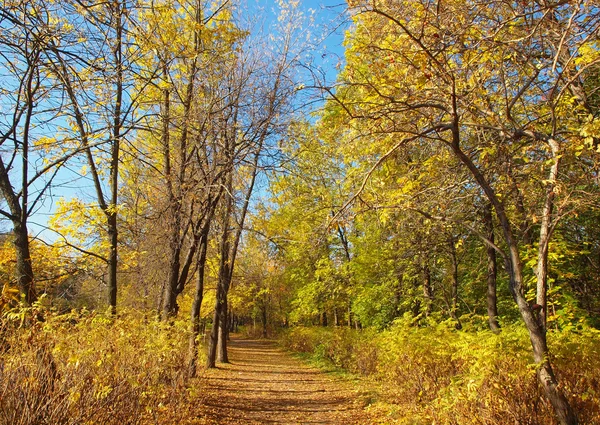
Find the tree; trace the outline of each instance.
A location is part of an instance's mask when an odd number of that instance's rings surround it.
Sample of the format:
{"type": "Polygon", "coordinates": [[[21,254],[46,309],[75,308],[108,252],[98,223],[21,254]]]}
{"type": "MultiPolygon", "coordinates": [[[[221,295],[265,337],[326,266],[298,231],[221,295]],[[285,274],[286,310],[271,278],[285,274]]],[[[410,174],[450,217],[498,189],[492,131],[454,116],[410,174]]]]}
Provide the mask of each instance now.
{"type": "Polygon", "coordinates": [[[291,104],[295,90],[294,66],[300,47],[294,46],[294,39],[300,20],[296,4],[282,6],[279,33],[279,46],[272,51],[264,50],[259,52],[257,46],[264,46],[262,39],[249,37],[248,42],[254,42],[255,48],[235,52],[230,59],[222,88],[224,106],[221,124],[227,129],[222,134],[226,161],[229,167],[225,183],[226,194],[222,200],[220,225],[221,229],[219,274],[215,310],[209,343],[207,367],[214,367],[218,343],[220,345],[219,360],[227,363],[228,292],[231,286],[237,254],[257,177],[260,171],[261,159],[268,144],[272,144],[290,119],[286,115],[291,112],[291,104]],[[240,203],[236,213],[236,202],[240,203]]]}
{"type": "Polygon", "coordinates": [[[48,77],[49,69],[46,57],[52,54],[53,46],[61,41],[68,42],[71,35],[63,25],[55,6],[41,2],[28,4],[17,2],[6,6],[0,13],[0,23],[2,30],[0,37],[0,55],[4,58],[0,70],[7,86],[0,92],[1,102],[5,106],[1,128],[0,141],[3,152],[0,158],[0,189],[8,209],[0,209],[0,214],[9,219],[13,226],[14,243],[16,250],[16,273],[19,289],[25,302],[31,305],[37,298],[28,231],[28,220],[40,206],[56,175],[66,162],[82,150],[81,144],[71,144],[68,136],[61,130],[64,111],[57,100],[61,98],[63,88],[48,77]],[[52,130],[56,135],[55,139],[44,135],[52,130]]]}
{"type": "Polygon", "coordinates": [[[53,75],[65,88],[68,100],[69,115],[74,122],[73,127],[82,145],[93,184],[98,207],[105,216],[105,233],[108,243],[107,252],[102,257],[108,266],[108,301],[112,314],[116,314],[117,299],[118,243],[118,225],[119,167],[124,139],[135,127],[138,94],[133,91],[134,64],[139,52],[132,43],[130,25],[133,13],[130,3],[124,0],[100,4],[93,2],[81,2],[65,3],[63,11],[67,24],[76,29],[77,42],[69,45],[67,52],[57,43],[52,44],[51,70],[53,75]],[[100,150],[94,141],[103,139],[104,147],[100,150]],[[104,178],[106,168],[109,176],[104,178]]]}
{"type": "Polygon", "coordinates": [[[591,3],[583,2],[579,4],[490,2],[485,4],[383,1],[379,2],[352,2],[355,12],[355,30],[348,41],[347,66],[342,75],[339,90],[330,93],[354,131],[355,140],[362,140],[370,134],[394,135],[379,152],[374,169],[411,142],[439,142],[465,167],[493,207],[503,235],[504,248],[484,237],[485,243],[501,255],[510,278],[510,289],[530,337],[539,379],[562,424],[576,424],[576,416],[558,385],[551,365],[545,332],[547,251],[552,231],[564,211],[554,211],[562,158],[573,153],[581,139],[577,130],[581,125],[580,116],[565,113],[574,104],[579,112],[587,113],[585,97],[581,90],[581,71],[597,60],[595,42],[597,16],[591,3]],[[533,178],[533,164],[545,173],[543,185],[535,187],[538,202],[531,202],[530,214],[540,218],[537,266],[537,300],[543,314],[528,302],[524,286],[523,263],[518,236],[521,229],[512,225],[511,214],[518,209],[508,190],[509,175],[506,168],[485,156],[511,154],[510,164],[519,164],[533,178]],[[547,37],[542,28],[558,36],[547,37]]]}

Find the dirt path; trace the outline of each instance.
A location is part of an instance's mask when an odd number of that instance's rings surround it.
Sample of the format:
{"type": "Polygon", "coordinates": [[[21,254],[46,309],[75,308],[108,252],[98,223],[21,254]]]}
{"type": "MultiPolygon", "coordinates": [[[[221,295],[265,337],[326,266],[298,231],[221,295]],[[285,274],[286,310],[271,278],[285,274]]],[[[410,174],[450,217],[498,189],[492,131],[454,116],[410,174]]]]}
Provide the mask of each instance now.
{"type": "Polygon", "coordinates": [[[233,339],[229,346],[230,364],[220,364],[218,369],[208,371],[202,380],[201,404],[198,408],[200,423],[221,425],[230,424],[316,424],[349,425],[370,423],[362,409],[361,397],[352,388],[351,383],[341,378],[310,367],[277,347],[274,341],[233,339]]]}

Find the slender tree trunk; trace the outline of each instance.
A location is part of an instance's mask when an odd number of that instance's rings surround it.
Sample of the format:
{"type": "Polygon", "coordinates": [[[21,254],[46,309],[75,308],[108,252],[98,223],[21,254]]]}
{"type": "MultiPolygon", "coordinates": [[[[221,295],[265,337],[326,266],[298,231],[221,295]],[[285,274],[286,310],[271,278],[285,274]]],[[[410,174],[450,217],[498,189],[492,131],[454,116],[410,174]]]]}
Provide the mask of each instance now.
{"type": "Polygon", "coordinates": [[[213,321],[209,339],[207,360],[206,367],[209,368],[216,368],[216,361],[217,349],[219,334],[219,327],[221,314],[220,310],[223,303],[223,296],[221,286],[217,286],[217,299],[215,305],[215,309],[213,315],[213,321]]]}
{"type": "Polygon", "coordinates": [[[426,303],[425,310],[425,316],[427,317],[431,314],[433,306],[433,298],[434,298],[432,285],[431,284],[431,274],[429,266],[427,263],[427,259],[425,258],[422,268],[423,295],[426,303]]]}
{"type": "MultiPolygon", "coordinates": [[[[227,325],[228,303],[228,293],[232,275],[231,270],[232,266],[230,258],[230,235],[229,222],[233,209],[233,200],[232,196],[228,196],[227,201],[227,207],[225,210],[223,218],[223,231],[221,243],[221,258],[219,270],[219,287],[221,291],[221,304],[219,310],[220,319],[218,332],[218,356],[219,362],[228,363],[227,346],[227,325]]],[[[228,185],[230,194],[232,193],[231,176],[228,185]]]]}
{"type": "MultiPolygon", "coordinates": [[[[194,99],[194,85],[196,80],[198,64],[197,63],[197,54],[191,61],[183,104],[183,117],[178,149],[179,163],[179,171],[177,178],[176,193],[173,184],[175,174],[171,168],[170,159],[171,153],[169,136],[170,130],[170,87],[165,87],[163,95],[163,125],[164,173],[167,184],[169,208],[172,215],[171,220],[172,228],[168,229],[170,253],[169,270],[163,298],[163,318],[171,317],[177,315],[178,310],[177,297],[182,292],[186,282],[189,269],[195,255],[198,241],[196,236],[184,264],[185,269],[181,270],[181,260],[183,245],[183,240],[185,231],[182,227],[182,215],[183,193],[182,186],[186,180],[186,172],[188,165],[188,143],[190,116],[192,106],[194,99]]],[[[201,48],[200,33],[202,26],[202,7],[198,0],[195,9],[195,21],[197,26],[194,35],[194,52],[199,53],[201,48]]],[[[163,78],[166,83],[170,80],[167,64],[163,62],[163,78]]]]}
{"type": "Polygon", "coordinates": [[[220,245],[220,250],[221,256],[219,264],[219,272],[217,288],[217,297],[215,307],[215,311],[209,346],[207,365],[209,368],[214,367],[218,349],[219,353],[219,361],[223,362],[227,362],[227,342],[222,340],[226,335],[221,332],[221,326],[226,329],[227,307],[227,297],[228,287],[230,276],[230,231],[229,227],[231,214],[233,209],[232,184],[232,169],[227,177],[226,187],[228,192],[226,199],[226,205],[223,211],[222,220],[222,229],[220,245]]]}
{"type": "MultiPolygon", "coordinates": [[[[167,85],[163,90],[162,119],[162,137],[161,137],[163,161],[163,173],[165,180],[167,190],[168,214],[166,222],[168,223],[167,229],[168,237],[168,265],[167,280],[163,286],[164,291],[161,295],[162,302],[160,307],[162,320],[177,314],[176,293],[176,287],[179,279],[180,257],[181,253],[180,240],[181,227],[180,208],[180,204],[176,198],[173,186],[173,175],[171,163],[170,128],[170,89],[167,85]]],[[[169,82],[169,73],[167,64],[163,62],[163,78],[164,82],[169,82]]]]}
{"type": "Polygon", "coordinates": [[[117,284],[118,248],[118,239],[117,216],[116,212],[111,212],[107,218],[107,226],[110,243],[110,248],[108,266],[108,280],[109,296],[108,296],[111,315],[116,315],[117,301],[117,284]]]}
{"type": "Polygon", "coordinates": [[[550,169],[546,189],[546,195],[542,215],[538,248],[538,255],[536,271],[537,279],[537,303],[541,308],[539,312],[539,321],[540,325],[544,331],[546,330],[548,305],[547,304],[547,296],[548,284],[547,280],[548,274],[548,256],[549,244],[552,233],[551,225],[555,194],[554,190],[556,186],[560,162],[559,146],[557,141],[551,140],[549,142],[551,149],[554,162],[550,169]]]}
{"type": "Polygon", "coordinates": [[[394,286],[394,309],[393,318],[399,317],[401,309],[402,294],[402,290],[404,278],[404,273],[401,271],[397,271],[397,278],[396,282],[394,286]]]}
{"type": "Polygon", "coordinates": [[[179,281],[179,273],[181,265],[180,256],[181,258],[180,234],[179,229],[179,220],[175,219],[176,224],[167,231],[172,232],[172,234],[169,238],[170,252],[169,268],[165,288],[165,292],[163,297],[162,318],[166,319],[177,315],[178,310],[177,297],[177,288],[179,281]]]}
{"type": "Polygon", "coordinates": [[[228,330],[228,319],[229,315],[228,304],[226,294],[225,296],[225,300],[222,306],[220,314],[219,328],[218,349],[218,361],[221,363],[229,363],[227,350],[228,330]]]}
{"type": "Polygon", "coordinates": [[[34,277],[30,252],[30,246],[26,223],[13,223],[13,231],[16,256],[16,270],[19,289],[24,298],[26,304],[30,305],[37,300],[37,296],[34,284],[34,277]]]}
{"type": "Polygon", "coordinates": [[[228,196],[227,205],[223,218],[224,228],[221,245],[221,256],[222,260],[220,266],[219,280],[223,290],[223,294],[224,306],[222,306],[220,314],[224,328],[219,334],[219,362],[228,363],[227,346],[226,338],[227,336],[227,304],[228,294],[232,281],[236,257],[244,226],[244,224],[258,171],[258,163],[262,149],[263,140],[261,139],[257,147],[253,160],[252,177],[246,193],[244,197],[244,202],[240,216],[240,220],[231,244],[229,239],[230,237],[229,225],[233,210],[234,204],[234,200],[231,194],[233,193],[232,175],[228,175],[228,181],[227,185],[230,196],[228,196]]]}
{"type": "Polygon", "coordinates": [[[11,183],[9,176],[12,160],[9,160],[8,169],[0,155],[0,190],[10,210],[10,214],[3,213],[3,216],[9,216],[13,225],[14,244],[16,255],[16,277],[20,293],[26,303],[30,305],[37,300],[34,282],[34,276],[30,251],[30,243],[28,234],[27,223],[33,205],[29,205],[29,171],[30,163],[29,152],[30,142],[29,137],[34,110],[36,103],[35,94],[40,86],[40,72],[38,68],[38,62],[42,52],[32,45],[31,55],[26,58],[28,66],[20,82],[24,91],[19,93],[17,104],[12,115],[12,128],[1,135],[1,143],[10,140],[10,136],[15,137],[15,151],[20,144],[21,154],[21,192],[20,197],[11,183]],[[18,129],[19,123],[23,114],[25,115],[25,121],[20,132],[18,129]],[[16,138],[22,135],[22,140],[18,144],[16,138]],[[19,105],[23,94],[23,108],[19,105]]]}
{"type": "Polygon", "coordinates": [[[125,1],[119,1],[113,6],[117,9],[114,11],[115,15],[116,28],[115,45],[113,52],[115,63],[116,74],[115,89],[115,101],[113,113],[111,157],[109,182],[110,190],[110,203],[109,208],[105,212],[107,216],[107,226],[110,245],[110,251],[108,261],[108,274],[109,300],[110,310],[113,315],[116,315],[117,302],[118,235],[117,218],[118,193],[119,163],[122,122],[122,106],[124,87],[123,75],[124,71],[123,56],[123,18],[125,13],[126,7],[125,1]]]}
{"type": "Polygon", "coordinates": [[[230,339],[230,334],[236,332],[236,328],[237,318],[236,314],[230,308],[229,317],[228,338],[229,341],[230,339]]]}
{"type": "Polygon", "coordinates": [[[510,286],[512,294],[529,334],[533,350],[533,356],[538,368],[537,374],[539,382],[544,390],[546,396],[550,402],[561,425],[577,425],[578,421],[575,413],[559,385],[554,373],[550,360],[551,356],[547,344],[545,331],[541,326],[525,297],[522,280],[522,266],[517,244],[514,238],[511,224],[505,212],[504,207],[499,201],[492,187],[472,161],[459,147],[459,130],[456,124],[453,130],[453,141],[450,146],[455,154],[469,170],[492,204],[502,228],[508,251],[505,261],[510,280],[510,286]]]}
{"type": "Polygon", "coordinates": [[[22,208],[10,182],[2,158],[0,158],[0,189],[8,205],[11,212],[11,221],[13,225],[12,232],[14,236],[13,243],[15,247],[16,257],[16,277],[20,292],[26,303],[30,305],[37,300],[37,296],[34,284],[34,276],[30,252],[30,244],[29,240],[25,213],[22,208]]]}
{"type": "MultiPolygon", "coordinates": [[[[490,246],[486,246],[487,260],[487,303],[488,321],[491,332],[498,333],[500,330],[500,326],[498,321],[497,298],[497,255],[494,248],[490,246]]],[[[493,225],[492,211],[492,207],[490,203],[486,203],[484,207],[483,218],[487,238],[493,243],[495,242],[495,237],[493,225]]]]}
{"type": "Polygon", "coordinates": [[[348,301],[347,306],[347,322],[348,328],[351,328],[352,326],[352,316],[353,316],[351,307],[351,303],[352,302],[348,301]]]}
{"type": "Polygon", "coordinates": [[[267,338],[268,334],[267,329],[267,300],[263,300],[262,309],[261,307],[262,327],[262,332],[263,338],[267,338]]]}
{"type": "Polygon", "coordinates": [[[454,237],[450,237],[449,242],[450,256],[452,273],[451,274],[451,299],[450,314],[452,318],[456,321],[455,329],[462,329],[462,325],[460,320],[457,315],[458,293],[458,287],[459,283],[458,276],[458,262],[456,252],[456,242],[454,237]]]}
{"type": "Polygon", "coordinates": [[[189,360],[188,365],[188,375],[195,378],[197,371],[198,341],[200,333],[200,313],[203,299],[204,287],[205,270],[208,242],[208,237],[210,230],[210,220],[208,220],[203,229],[202,232],[198,257],[198,276],[195,290],[195,294],[191,312],[191,330],[190,334],[188,356],[189,360]]]}

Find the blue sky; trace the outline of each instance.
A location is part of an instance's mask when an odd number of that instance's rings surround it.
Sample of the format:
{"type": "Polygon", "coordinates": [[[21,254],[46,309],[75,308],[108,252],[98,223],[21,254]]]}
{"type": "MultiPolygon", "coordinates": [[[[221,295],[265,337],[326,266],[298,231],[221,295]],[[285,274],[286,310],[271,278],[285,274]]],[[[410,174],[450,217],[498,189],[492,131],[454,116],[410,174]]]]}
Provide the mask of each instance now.
{"type": "MultiPolygon", "coordinates": [[[[307,52],[305,59],[307,63],[323,71],[329,84],[334,81],[337,73],[336,66],[340,64],[343,59],[343,43],[344,32],[348,27],[345,13],[346,2],[338,0],[300,0],[298,6],[302,10],[307,22],[312,22],[312,26],[305,31],[310,31],[314,43],[311,51],[307,52]]],[[[31,236],[38,236],[47,241],[53,241],[58,237],[52,232],[45,230],[48,220],[53,213],[56,201],[61,197],[67,199],[77,197],[86,201],[94,201],[93,186],[87,177],[76,177],[82,163],[75,161],[64,170],[60,172],[56,179],[56,185],[48,193],[43,204],[31,218],[29,224],[29,228],[31,236]]],[[[256,13],[266,13],[264,17],[257,16],[259,20],[264,19],[266,27],[270,26],[276,17],[275,3],[267,0],[248,0],[248,9],[253,10],[252,3],[256,5],[256,13]]],[[[0,225],[0,230],[7,230],[11,227],[9,223],[4,223],[0,225]]]]}

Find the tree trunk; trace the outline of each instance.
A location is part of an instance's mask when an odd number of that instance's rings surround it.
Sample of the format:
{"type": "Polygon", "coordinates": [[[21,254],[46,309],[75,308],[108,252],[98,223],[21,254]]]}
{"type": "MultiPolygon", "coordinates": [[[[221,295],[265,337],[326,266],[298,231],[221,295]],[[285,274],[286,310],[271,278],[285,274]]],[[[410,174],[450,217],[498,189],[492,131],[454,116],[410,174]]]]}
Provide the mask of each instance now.
{"type": "Polygon", "coordinates": [[[195,294],[191,312],[191,330],[189,340],[188,359],[189,357],[188,368],[188,375],[195,378],[197,371],[198,339],[200,334],[200,314],[203,297],[206,259],[207,255],[208,240],[208,236],[210,229],[210,219],[204,227],[202,232],[198,257],[198,277],[195,290],[195,294]]]}
{"type": "Polygon", "coordinates": [[[115,315],[117,306],[117,284],[118,248],[118,239],[117,216],[116,212],[111,212],[107,218],[107,225],[110,242],[110,248],[108,266],[108,281],[109,295],[108,297],[111,315],[115,315]]]}
{"type": "Polygon", "coordinates": [[[227,297],[222,306],[220,314],[219,328],[218,349],[218,361],[221,363],[229,363],[228,358],[227,348],[228,334],[228,313],[229,315],[227,297]]]}
{"type": "Polygon", "coordinates": [[[348,317],[347,318],[347,322],[348,328],[351,328],[352,326],[352,316],[353,316],[351,307],[351,303],[352,302],[348,301],[347,308],[347,313],[348,317]]]}
{"type": "Polygon", "coordinates": [[[234,205],[232,177],[231,173],[227,176],[228,180],[227,184],[228,190],[227,204],[223,218],[224,227],[221,244],[221,262],[220,266],[219,279],[223,292],[223,304],[221,310],[221,315],[223,329],[220,333],[219,346],[219,362],[228,363],[227,346],[227,304],[228,292],[232,283],[234,267],[238,249],[242,234],[251,196],[252,195],[258,171],[258,163],[262,147],[263,139],[261,139],[254,156],[251,180],[244,198],[244,202],[240,216],[240,220],[231,243],[230,240],[230,231],[229,227],[234,205]]]}
{"type": "Polygon", "coordinates": [[[228,332],[228,340],[230,340],[230,334],[236,332],[237,322],[237,316],[231,309],[230,312],[229,316],[230,318],[228,332]]]}
{"type": "Polygon", "coordinates": [[[227,355],[226,351],[227,347],[226,341],[221,341],[227,334],[221,331],[221,326],[226,330],[227,322],[227,296],[230,273],[230,261],[229,257],[230,251],[230,232],[229,225],[233,207],[232,188],[232,177],[230,173],[227,177],[227,182],[228,194],[226,200],[226,205],[223,211],[222,222],[222,229],[220,245],[220,252],[221,256],[219,264],[219,273],[217,287],[217,296],[213,324],[211,331],[211,337],[209,343],[209,350],[207,364],[207,368],[215,367],[215,363],[218,349],[219,349],[219,360],[223,362],[227,362],[227,355]]]}
{"type": "Polygon", "coordinates": [[[221,315],[221,307],[223,303],[223,299],[222,290],[219,285],[217,289],[217,299],[215,305],[215,309],[213,315],[213,321],[209,339],[207,360],[206,367],[209,368],[216,368],[216,359],[217,349],[219,334],[219,323],[221,315]]]}
{"type": "Polygon", "coordinates": [[[401,309],[402,295],[402,290],[404,278],[404,273],[398,270],[397,274],[397,278],[396,282],[394,286],[394,308],[393,319],[394,319],[400,316],[401,309]]]}
{"type": "Polygon", "coordinates": [[[450,147],[462,163],[466,165],[494,208],[503,232],[508,251],[505,261],[509,277],[511,292],[528,331],[533,350],[533,356],[538,368],[538,379],[544,390],[546,396],[552,405],[561,425],[578,425],[578,420],[567,399],[559,386],[550,362],[551,357],[547,345],[545,330],[541,326],[532,309],[525,298],[522,280],[522,266],[517,244],[514,238],[511,224],[505,212],[504,207],[499,201],[492,187],[472,161],[459,147],[458,127],[454,127],[453,132],[453,142],[450,147]]]}
{"type": "Polygon", "coordinates": [[[26,304],[30,305],[37,300],[37,296],[34,284],[34,277],[30,252],[30,247],[26,223],[13,222],[13,227],[14,243],[16,254],[16,270],[19,289],[24,298],[26,304]]]}
{"type": "MultiPolygon", "coordinates": [[[[9,139],[11,133],[16,138],[18,134],[22,136],[20,143],[15,139],[15,149],[12,155],[16,155],[19,144],[21,151],[21,193],[18,195],[10,181],[9,172],[12,167],[12,158],[8,163],[8,170],[0,154],[0,192],[4,198],[10,210],[10,214],[3,211],[2,217],[9,217],[13,225],[14,244],[16,253],[16,277],[20,293],[26,304],[30,305],[37,300],[37,296],[34,284],[34,278],[27,225],[27,221],[36,202],[30,203],[28,198],[30,181],[29,174],[30,160],[29,156],[31,123],[36,103],[35,94],[40,86],[39,81],[40,71],[38,67],[41,51],[33,47],[27,58],[28,66],[19,83],[24,92],[19,92],[17,103],[12,116],[12,129],[1,134],[0,145],[9,139]],[[17,130],[23,113],[26,117],[21,130],[17,130]],[[21,99],[24,108],[19,112],[21,99]]],[[[5,115],[3,104],[3,118],[9,115],[5,115]]]]}
{"type": "MultiPolygon", "coordinates": [[[[180,253],[181,249],[179,241],[180,237],[181,228],[180,210],[179,203],[175,195],[173,185],[173,175],[171,163],[171,157],[170,124],[171,119],[170,112],[170,88],[167,84],[163,90],[163,102],[161,106],[162,132],[161,140],[162,146],[163,166],[162,170],[166,185],[168,206],[167,213],[167,227],[166,231],[168,236],[168,265],[167,280],[163,286],[164,291],[161,295],[162,302],[159,308],[161,309],[161,317],[164,321],[169,317],[175,316],[177,312],[176,295],[176,286],[178,281],[180,264],[180,253]]],[[[165,83],[169,81],[169,72],[167,64],[163,61],[162,66],[163,80],[165,83]]]]}
{"type": "Polygon", "coordinates": [[[431,314],[433,306],[433,289],[431,283],[431,274],[429,266],[427,263],[427,260],[425,260],[422,269],[423,294],[425,301],[426,306],[425,309],[425,316],[427,317],[431,314]]]}
{"type": "Polygon", "coordinates": [[[538,316],[540,325],[544,331],[546,330],[547,314],[547,295],[548,285],[547,281],[548,273],[548,256],[549,244],[552,233],[552,229],[551,225],[555,194],[554,190],[556,185],[560,163],[559,146],[557,141],[551,140],[549,142],[551,149],[554,162],[551,167],[548,178],[546,189],[546,196],[543,209],[540,230],[538,249],[538,255],[536,271],[537,283],[537,304],[541,307],[538,316]]]}
{"type": "MultiPolygon", "coordinates": [[[[497,257],[495,249],[490,246],[486,246],[487,260],[487,305],[488,321],[490,330],[495,333],[499,333],[500,327],[498,320],[497,301],[497,257]]],[[[484,207],[483,218],[486,234],[486,236],[493,244],[495,239],[492,214],[492,207],[490,203],[486,203],[484,207]]]]}
{"type": "Polygon", "coordinates": [[[265,300],[262,305],[261,311],[262,325],[262,332],[263,338],[267,338],[268,334],[267,329],[267,304],[265,300]]]}
{"type": "Polygon", "coordinates": [[[462,325],[457,315],[458,289],[459,280],[458,279],[458,262],[456,252],[456,246],[455,237],[450,237],[449,242],[450,256],[452,273],[451,274],[451,298],[450,315],[456,322],[455,329],[462,329],[462,325]]]}
{"type": "Polygon", "coordinates": [[[116,29],[115,46],[113,52],[116,72],[115,91],[115,101],[113,113],[111,157],[109,181],[110,191],[110,203],[109,208],[104,212],[107,216],[107,224],[110,247],[108,266],[108,272],[109,302],[111,314],[115,316],[117,305],[117,278],[118,256],[118,239],[117,216],[118,194],[119,164],[122,123],[122,105],[124,90],[124,75],[123,52],[122,50],[124,25],[123,20],[126,8],[125,2],[115,2],[115,15],[116,29]]]}
{"type": "MultiPolygon", "coordinates": [[[[175,191],[173,185],[173,179],[175,175],[171,167],[170,126],[170,93],[171,89],[168,85],[163,91],[163,140],[164,174],[167,185],[169,208],[172,215],[171,220],[172,228],[168,229],[170,254],[169,269],[167,281],[163,298],[163,318],[171,317],[177,315],[178,310],[177,297],[182,291],[187,280],[187,276],[197,248],[198,238],[194,234],[194,242],[188,253],[183,270],[181,270],[181,260],[183,240],[185,231],[182,227],[182,209],[183,191],[181,186],[186,182],[186,171],[188,164],[188,142],[190,115],[194,97],[194,86],[197,74],[197,54],[191,62],[190,70],[186,87],[185,96],[182,100],[183,106],[183,121],[180,126],[181,130],[178,149],[179,161],[179,172],[176,180],[178,184],[175,191]]],[[[199,54],[200,48],[200,31],[202,19],[202,6],[197,1],[195,13],[195,20],[197,27],[194,33],[194,51],[199,54]]],[[[167,64],[163,62],[163,79],[167,83],[170,79],[167,64]]]]}

